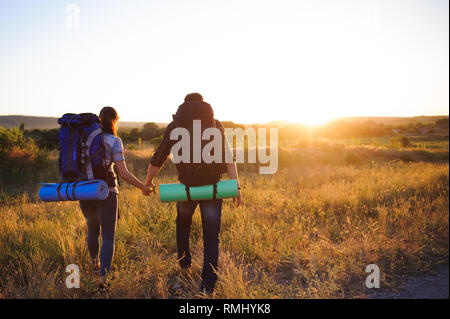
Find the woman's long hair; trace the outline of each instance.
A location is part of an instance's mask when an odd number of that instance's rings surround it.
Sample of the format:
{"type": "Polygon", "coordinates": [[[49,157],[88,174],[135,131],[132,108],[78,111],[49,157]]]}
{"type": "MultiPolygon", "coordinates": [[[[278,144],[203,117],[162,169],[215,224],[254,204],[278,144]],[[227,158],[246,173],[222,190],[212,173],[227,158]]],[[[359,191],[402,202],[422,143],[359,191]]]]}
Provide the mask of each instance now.
{"type": "Polygon", "coordinates": [[[118,130],[117,123],[119,119],[119,117],[116,110],[112,107],[107,106],[109,107],[104,107],[101,111],[99,116],[100,118],[102,129],[107,133],[113,134],[113,135],[117,137],[119,135],[117,134],[118,130]]]}

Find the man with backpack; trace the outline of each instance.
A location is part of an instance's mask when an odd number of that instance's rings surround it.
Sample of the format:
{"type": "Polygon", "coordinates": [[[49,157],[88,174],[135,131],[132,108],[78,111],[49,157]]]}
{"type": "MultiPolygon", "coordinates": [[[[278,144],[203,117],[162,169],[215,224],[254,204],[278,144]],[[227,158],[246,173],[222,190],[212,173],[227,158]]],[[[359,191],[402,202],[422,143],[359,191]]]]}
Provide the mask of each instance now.
{"type": "MultiPolygon", "coordinates": [[[[202,273],[202,281],[201,290],[208,293],[213,292],[217,279],[216,271],[218,267],[219,243],[219,237],[222,207],[222,199],[218,199],[195,201],[190,200],[189,191],[189,186],[215,185],[220,180],[222,173],[227,172],[230,178],[238,180],[236,162],[225,163],[224,157],[225,151],[230,152],[225,138],[224,127],[219,121],[214,119],[214,113],[210,105],[203,101],[203,97],[197,93],[187,94],[184,102],[173,117],[173,121],[169,124],[164,134],[163,140],[150,161],[145,185],[154,187],[152,180],[158,173],[171,151],[172,147],[178,141],[171,139],[171,132],[177,128],[185,128],[190,134],[190,161],[176,164],[179,179],[185,186],[189,201],[177,203],[176,233],[177,239],[178,259],[183,272],[188,272],[191,265],[191,256],[189,246],[189,237],[193,214],[197,206],[200,206],[203,231],[204,255],[204,263],[202,273]],[[208,128],[219,128],[222,138],[222,162],[206,163],[202,158],[200,162],[192,160],[202,156],[202,149],[206,141],[202,141],[202,147],[193,147],[193,122],[200,119],[202,132],[208,128]]],[[[241,204],[241,194],[238,182],[238,196],[235,200],[237,207],[241,204]]]]}

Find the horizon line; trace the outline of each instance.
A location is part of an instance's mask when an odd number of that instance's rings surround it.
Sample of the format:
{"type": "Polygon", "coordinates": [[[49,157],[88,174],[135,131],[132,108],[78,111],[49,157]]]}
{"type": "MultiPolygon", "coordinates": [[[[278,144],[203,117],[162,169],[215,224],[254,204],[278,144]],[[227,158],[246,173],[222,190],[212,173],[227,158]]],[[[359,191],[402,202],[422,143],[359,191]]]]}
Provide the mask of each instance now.
{"type": "MultiPolygon", "coordinates": [[[[394,116],[378,115],[372,115],[350,116],[344,116],[332,118],[326,121],[327,124],[336,120],[344,119],[369,118],[405,118],[428,117],[450,117],[450,114],[445,114],[427,115],[421,114],[419,115],[414,115],[404,116],[398,115],[394,116]]],[[[278,122],[287,122],[308,125],[310,124],[303,123],[299,121],[295,121],[284,119],[279,119],[273,120],[266,122],[238,122],[231,120],[227,119],[225,120],[219,120],[222,122],[232,122],[238,124],[247,124],[249,125],[254,124],[258,124],[278,122]]],[[[6,116],[15,117],[13,116],[20,117],[25,117],[48,118],[59,118],[59,116],[45,115],[16,114],[0,114],[0,117],[8,117],[6,116]]],[[[120,122],[133,123],[148,123],[150,122],[162,124],[166,124],[169,122],[153,121],[138,121],[132,120],[120,119],[120,122]]]]}

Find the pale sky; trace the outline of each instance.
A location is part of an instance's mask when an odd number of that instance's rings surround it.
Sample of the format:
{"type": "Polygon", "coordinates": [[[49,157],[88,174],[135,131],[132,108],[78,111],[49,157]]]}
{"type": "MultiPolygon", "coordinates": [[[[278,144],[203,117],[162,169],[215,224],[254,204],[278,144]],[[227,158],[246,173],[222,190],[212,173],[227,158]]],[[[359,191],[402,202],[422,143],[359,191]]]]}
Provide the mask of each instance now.
{"type": "Polygon", "coordinates": [[[168,122],[188,92],[200,92],[212,106],[218,119],[244,123],[267,122],[275,120],[288,120],[303,123],[320,123],[331,118],[347,116],[389,116],[448,115],[449,102],[449,2],[445,0],[303,0],[218,0],[158,0],[102,0],[58,1],[0,0],[0,115],[10,114],[60,116],[64,113],[98,112],[103,105],[115,106],[123,121],[168,122]]]}

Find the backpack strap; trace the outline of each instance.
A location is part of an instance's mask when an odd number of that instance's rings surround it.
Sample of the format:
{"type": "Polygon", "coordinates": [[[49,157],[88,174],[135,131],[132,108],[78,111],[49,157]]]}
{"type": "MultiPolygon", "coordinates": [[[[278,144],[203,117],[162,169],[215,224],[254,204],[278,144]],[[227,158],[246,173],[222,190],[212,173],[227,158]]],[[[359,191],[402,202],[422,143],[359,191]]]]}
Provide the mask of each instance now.
{"type": "MultiPolygon", "coordinates": [[[[85,164],[85,168],[84,166],[81,172],[82,172],[86,170],[87,179],[90,180],[94,179],[94,176],[92,166],[92,162],[91,164],[92,159],[100,153],[101,149],[100,150],[96,152],[96,153],[89,157],[85,164]]],[[[89,135],[87,139],[86,144],[87,150],[89,150],[91,145],[94,138],[100,134],[102,134],[102,132],[101,128],[98,128],[89,135]]]]}
{"type": "Polygon", "coordinates": [[[190,201],[192,201],[191,197],[190,190],[189,186],[185,186],[187,196],[187,200],[190,201]]]}
{"type": "Polygon", "coordinates": [[[72,189],[72,200],[76,201],[77,199],[76,200],[75,190],[77,186],[80,181],[77,181],[73,184],[72,189]]]}
{"type": "Polygon", "coordinates": [[[58,199],[61,201],[63,200],[60,192],[63,182],[60,182],[56,190],[58,195],[58,199]]]}
{"type": "MultiPolygon", "coordinates": [[[[116,143],[116,139],[109,136],[105,135],[105,131],[103,131],[102,139],[103,139],[102,147],[103,147],[105,151],[105,155],[106,155],[106,149],[105,145],[109,147],[111,153],[113,148],[115,141],[116,143]]],[[[114,166],[112,170],[115,180],[115,185],[121,186],[118,173],[116,171],[116,167],[114,166]]],[[[112,157],[109,164],[107,165],[106,157],[105,157],[103,163],[104,161],[104,166],[107,173],[108,175],[113,163],[114,163],[112,157]]]]}
{"type": "Polygon", "coordinates": [[[65,190],[67,200],[70,200],[69,191],[68,192],[70,183],[67,183],[66,186],[66,192],[65,190]]]}
{"type": "Polygon", "coordinates": [[[216,200],[217,194],[217,183],[214,183],[213,186],[213,200],[216,200]]]}
{"type": "MultiPolygon", "coordinates": [[[[93,158],[97,156],[97,155],[101,153],[102,149],[99,149],[98,151],[88,158],[86,162],[83,166],[81,172],[82,170],[82,172],[86,170],[87,171],[90,167],[92,177],[91,180],[93,179],[92,166],[91,162],[93,158]]],[[[83,177],[82,173],[79,178],[75,181],[77,182],[82,181],[83,177]]],[[[88,174],[88,179],[89,177],[89,172],[88,174]]]]}
{"type": "MultiPolygon", "coordinates": [[[[213,200],[216,200],[217,198],[217,183],[214,183],[213,186],[213,200]]],[[[187,199],[188,201],[192,201],[191,195],[190,192],[190,188],[189,186],[185,186],[186,193],[187,195],[187,199]]]]}

